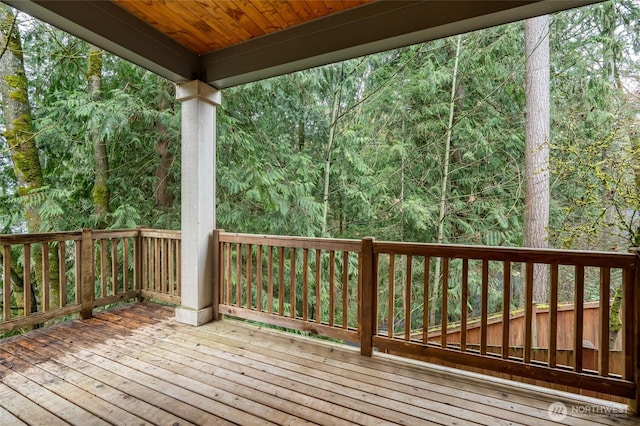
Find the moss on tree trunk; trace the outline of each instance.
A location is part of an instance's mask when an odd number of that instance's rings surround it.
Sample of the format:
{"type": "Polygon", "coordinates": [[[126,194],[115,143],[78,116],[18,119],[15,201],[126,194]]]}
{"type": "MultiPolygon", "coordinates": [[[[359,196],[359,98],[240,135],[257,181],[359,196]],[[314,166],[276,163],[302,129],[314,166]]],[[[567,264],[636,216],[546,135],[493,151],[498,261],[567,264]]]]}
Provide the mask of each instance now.
{"type": "MultiPolygon", "coordinates": [[[[92,132],[92,137],[94,160],[94,184],[92,192],[92,196],[94,207],[94,211],[98,218],[98,227],[105,227],[107,224],[107,216],[109,212],[110,190],[108,184],[109,173],[108,158],[106,142],[97,129],[92,132]]],[[[97,101],[100,99],[102,66],[103,58],[103,51],[95,46],[91,46],[89,50],[87,76],[89,98],[93,101],[97,101]]]]}
{"type": "MultiPolygon", "coordinates": [[[[44,180],[32,125],[32,117],[28,94],[28,80],[24,68],[22,43],[15,16],[11,8],[0,4],[0,31],[4,48],[0,61],[0,89],[5,128],[3,135],[6,139],[17,183],[18,193],[24,212],[27,232],[36,233],[41,231],[41,218],[37,207],[30,200],[29,195],[43,187],[44,180]]],[[[34,272],[31,284],[32,290],[32,309],[37,309],[36,298],[41,292],[42,260],[39,244],[32,249],[32,261],[34,272]]],[[[50,275],[50,286],[52,293],[58,294],[59,286],[57,274],[50,275]]],[[[15,302],[22,304],[23,287],[14,283],[15,302]]],[[[53,252],[51,261],[57,266],[57,254],[53,252]]]]}

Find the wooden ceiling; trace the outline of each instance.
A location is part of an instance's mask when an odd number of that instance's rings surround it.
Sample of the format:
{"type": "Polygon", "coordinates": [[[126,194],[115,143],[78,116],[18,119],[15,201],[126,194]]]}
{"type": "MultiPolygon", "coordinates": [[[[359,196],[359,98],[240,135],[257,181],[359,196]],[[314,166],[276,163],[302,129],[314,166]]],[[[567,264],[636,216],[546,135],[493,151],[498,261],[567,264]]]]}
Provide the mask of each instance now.
{"type": "Polygon", "coordinates": [[[215,0],[205,1],[185,0],[177,1],[155,0],[113,0],[114,3],[191,50],[200,55],[234,45],[262,36],[299,25],[313,20],[364,4],[369,3],[374,0],[304,0],[294,1],[272,0],[215,0]]]}
{"type": "Polygon", "coordinates": [[[339,61],[550,13],[597,2],[602,0],[192,0],[0,0],[10,5],[177,83],[198,78],[220,89],[339,61]]]}

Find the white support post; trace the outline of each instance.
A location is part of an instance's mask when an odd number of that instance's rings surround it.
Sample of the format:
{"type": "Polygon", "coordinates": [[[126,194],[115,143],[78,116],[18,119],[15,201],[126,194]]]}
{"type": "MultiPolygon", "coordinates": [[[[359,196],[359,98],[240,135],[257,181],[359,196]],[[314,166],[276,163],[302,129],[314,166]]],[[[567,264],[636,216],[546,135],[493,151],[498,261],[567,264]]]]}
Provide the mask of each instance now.
{"type": "Polygon", "coordinates": [[[195,80],[177,86],[176,96],[182,107],[181,190],[181,280],[182,284],[181,305],[175,312],[177,321],[193,325],[200,325],[212,320],[213,316],[212,302],[213,252],[211,245],[213,231],[215,227],[215,169],[216,149],[215,144],[216,108],[221,102],[220,92],[205,83],[195,80]]]}

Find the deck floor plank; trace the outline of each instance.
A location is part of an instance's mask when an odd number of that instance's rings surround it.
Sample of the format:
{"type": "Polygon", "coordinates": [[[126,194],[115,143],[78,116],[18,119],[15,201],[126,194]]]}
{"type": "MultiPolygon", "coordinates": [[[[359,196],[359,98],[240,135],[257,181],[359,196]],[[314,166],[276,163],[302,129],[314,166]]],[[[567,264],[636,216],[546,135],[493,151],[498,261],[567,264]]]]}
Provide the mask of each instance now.
{"type": "MultiPolygon", "coordinates": [[[[177,342],[181,348],[196,350],[207,348],[206,352],[199,352],[203,355],[209,355],[213,352],[220,358],[230,363],[237,357],[242,357],[242,364],[257,369],[269,366],[269,373],[284,377],[294,377],[301,382],[314,384],[320,389],[326,389],[336,394],[357,399],[357,405],[370,404],[409,414],[417,419],[404,419],[409,423],[417,421],[430,421],[442,424],[451,424],[457,417],[457,424],[508,424],[494,417],[486,416],[479,412],[473,412],[433,401],[426,403],[424,399],[393,389],[386,389],[383,382],[371,384],[354,379],[353,375],[348,378],[342,376],[341,370],[334,368],[324,372],[321,364],[281,352],[275,357],[271,354],[244,350],[242,341],[237,343],[237,347],[223,338],[214,338],[210,335],[191,334],[192,330],[187,330],[189,337],[177,342]],[[219,350],[209,350],[206,341],[215,342],[219,350]],[[473,417],[473,422],[466,420],[473,417]]],[[[155,348],[158,342],[151,342],[155,348]]]]}
{"type": "MultiPolygon", "coordinates": [[[[544,396],[538,399],[538,406],[530,406],[516,402],[521,398],[526,404],[531,398],[531,392],[527,390],[522,398],[518,391],[511,393],[512,389],[503,385],[498,387],[505,388],[496,392],[495,384],[488,385],[482,381],[479,392],[473,385],[467,384],[461,388],[471,387],[473,392],[466,391],[467,395],[460,395],[461,382],[455,382],[444,389],[443,394],[453,394],[456,398],[465,397],[469,402],[462,405],[467,408],[474,403],[473,397],[479,400],[475,405],[476,411],[471,414],[475,421],[486,419],[485,412],[491,412],[489,424],[498,424],[500,419],[516,422],[528,421],[532,424],[549,425],[558,424],[549,420],[547,409],[550,403],[544,396]],[[485,394],[487,390],[496,393],[496,398],[488,402],[485,394]],[[492,409],[487,411],[487,405],[492,409]]],[[[302,347],[306,342],[301,343],[299,338],[294,339],[277,332],[273,334],[280,340],[287,343],[295,342],[298,346],[292,350],[291,345],[283,344],[279,346],[271,339],[260,338],[260,333],[265,330],[243,326],[238,327],[229,321],[223,321],[211,325],[190,330],[195,333],[204,333],[209,332],[216,339],[227,331],[231,334],[242,335],[240,339],[240,345],[244,345],[248,342],[252,343],[251,354],[257,351],[255,345],[263,345],[268,348],[266,356],[280,352],[280,357],[292,354],[320,358],[315,352],[307,351],[302,347]],[[212,331],[215,326],[224,329],[222,334],[219,329],[212,331]],[[252,340],[251,335],[256,335],[252,340]]],[[[598,423],[607,424],[617,424],[626,423],[624,419],[615,419],[599,418],[587,420],[570,416],[566,419],[565,424],[581,425],[598,423]]],[[[358,366],[363,358],[358,355],[354,357],[353,350],[345,355],[350,359],[339,359],[337,368],[343,368],[355,359],[358,366]]],[[[136,313],[129,310],[112,314],[135,319],[136,313]]],[[[424,391],[429,391],[429,399],[434,399],[434,385],[442,385],[433,381],[424,391]]],[[[330,345],[328,349],[330,353],[330,361],[334,361],[338,351],[334,345],[330,345]]],[[[407,370],[405,380],[414,381],[415,371],[407,370]]],[[[379,369],[374,369],[367,372],[374,377],[379,377],[379,369]]],[[[171,327],[162,327],[159,333],[164,333],[171,327]]],[[[563,400],[570,406],[576,402],[570,400],[563,400]]],[[[124,320],[114,318],[112,322],[119,322],[124,320]]],[[[450,398],[442,403],[452,403],[450,398]]],[[[325,358],[318,362],[324,363],[328,360],[325,358]]],[[[391,387],[397,390],[398,385],[391,387]]],[[[314,338],[313,342],[318,343],[314,338]]]]}
{"type": "MultiPolygon", "coordinates": [[[[146,420],[156,424],[167,422],[173,424],[177,423],[184,425],[193,424],[157,406],[152,405],[139,399],[131,392],[126,392],[111,386],[102,378],[110,373],[106,371],[99,375],[91,376],[84,373],[78,368],[78,363],[66,364],[54,360],[57,354],[46,344],[39,343],[30,339],[21,339],[16,343],[26,350],[21,352],[20,356],[24,359],[36,361],[40,356],[48,357],[47,361],[39,361],[38,367],[59,378],[72,383],[90,393],[117,407],[121,407],[132,414],[141,417],[140,424],[146,420]]],[[[117,419],[125,424],[133,424],[134,420],[114,414],[117,419]]]]}
{"type": "MultiPolygon", "coordinates": [[[[31,364],[29,354],[18,345],[10,343],[2,346],[4,351],[0,351],[2,357],[30,378],[37,384],[59,396],[75,406],[81,407],[93,415],[106,421],[116,418],[116,424],[125,425],[140,425],[146,423],[143,419],[121,408],[123,404],[115,405],[107,402],[87,391],[77,384],[69,382],[64,378],[51,373],[44,368],[38,357],[35,364],[31,364]]],[[[7,380],[6,376],[3,381],[7,380]]]]}
{"type": "MultiPolygon", "coordinates": [[[[326,380],[331,380],[340,385],[373,393],[380,397],[393,401],[403,402],[429,411],[431,418],[438,418],[445,423],[456,417],[462,420],[467,419],[473,419],[476,423],[491,425],[509,424],[513,422],[519,423],[527,420],[531,417],[507,410],[495,409],[490,416],[485,414],[487,406],[482,404],[472,402],[466,403],[464,407],[456,406],[456,399],[438,392],[435,386],[426,390],[422,390],[403,383],[391,382],[379,377],[377,370],[367,369],[360,371],[351,370],[343,364],[339,366],[328,365],[324,360],[309,359],[304,357],[299,357],[285,345],[277,347],[261,347],[252,341],[252,348],[250,352],[245,350],[247,339],[240,335],[231,338],[218,335],[214,338],[210,335],[201,337],[214,339],[227,352],[249,357],[259,362],[266,362],[270,359],[278,359],[278,363],[301,374],[305,372],[304,368],[308,369],[308,374],[326,380]],[[425,391],[429,393],[425,399],[425,391]],[[299,364],[302,368],[296,368],[299,364]]],[[[540,426],[553,424],[541,419],[540,426]]],[[[360,356],[359,354],[347,353],[347,357],[360,356]]]]}
{"type": "MultiPolygon", "coordinates": [[[[310,358],[329,365],[367,374],[372,371],[377,377],[418,388],[429,392],[440,391],[447,395],[488,406],[494,406],[509,410],[516,410],[527,415],[539,418],[543,423],[548,421],[548,408],[551,401],[563,402],[571,411],[571,407],[583,405],[585,401],[619,408],[620,404],[598,401],[588,398],[579,398],[570,394],[536,387],[533,393],[530,387],[514,382],[491,378],[473,373],[454,371],[446,367],[430,366],[428,374],[424,374],[424,366],[413,367],[413,363],[403,359],[398,362],[389,362],[389,357],[385,355],[374,356],[371,362],[336,349],[333,345],[320,345],[312,352],[302,350],[307,343],[305,339],[297,338],[293,340],[273,330],[248,327],[234,327],[231,321],[223,321],[202,329],[202,332],[214,334],[218,338],[223,335],[234,336],[241,341],[265,348],[269,351],[275,352],[284,350],[288,353],[310,358]],[[270,334],[269,339],[259,336],[264,333],[270,334]]],[[[609,425],[631,424],[635,426],[639,423],[634,419],[596,417],[589,420],[588,424],[599,423],[609,425]]],[[[585,424],[584,418],[573,419],[569,418],[564,421],[565,424],[585,424]]]]}
{"type": "MultiPolygon", "coordinates": [[[[194,352],[187,351],[176,345],[157,340],[148,340],[143,337],[137,337],[135,342],[116,342],[112,340],[110,344],[124,350],[135,350],[137,358],[157,366],[161,365],[165,368],[172,371],[213,386],[220,386],[241,397],[249,399],[255,403],[291,414],[302,419],[318,424],[334,425],[344,419],[329,414],[333,407],[321,404],[316,404],[316,399],[278,385],[275,381],[261,381],[248,376],[244,370],[240,373],[225,368],[224,364],[210,363],[208,359],[194,352]]],[[[288,418],[286,424],[293,424],[292,418],[288,418]]]]}
{"type": "Polygon", "coordinates": [[[0,425],[123,424],[215,425],[220,424],[266,425],[270,424],[371,425],[399,424],[416,425],[513,425],[552,426],[547,410],[551,402],[562,402],[569,407],[569,416],[560,424],[640,426],[640,419],[574,415],[570,408],[593,404],[612,406],[606,402],[507,381],[376,353],[370,358],[360,356],[358,349],[226,319],[199,328],[176,323],[173,308],[150,303],[137,303],[105,311],[88,320],[76,320],[0,341],[0,425]]]}
{"type": "Polygon", "coordinates": [[[182,418],[181,425],[190,423],[197,424],[213,424],[220,423],[221,419],[192,405],[186,403],[167,394],[141,384],[124,375],[119,375],[100,366],[98,357],[98,365],[89,362],[77,356],[68,354],[68,347],[62,342],[39,333],[30,333],[28,337],[41,344],[50,350],[51,357],[61,364],[77,369],[91,377],[97,378],[114,388],[130,395],[134,395],[141,400],[153,405],[158,412],[168,412],[174,414],[163,418],[163,423],[172,419],[174,415],[182,418]]]}
{"type": "MultiPolygon", "coordinates": [[[[46,424],[52,426],[62,426],[68,424],[53,414],[20,393],[0,382],[0,395],[1,407],[4,412],[8,412],[12,416],[18,420],[18,424],[23,421],[29,425],[41,425],[46,424]]],[[[10,419],[9,415],[7,415],[6,419],[10,419]]],[[[0,425],[6,424],[0,422],[0,425]]],[[[13,424],[7,422],[8,425],[13,424]]]]}
{"type": "MultiPolygon", "coordinates": [[[[233,363],[241,358],[234,359],[221,351],[215,351],[217,356],[209,357],[208,361],[212,363],[210,369],[218,373],[222,370],[230,369],[238,375],[264,381],[263,388],[267,389],[276,387],[284,387],[286,392],[308,395],[307,402],[311,402],[315,399],[321,399],[329,403],[320,419],[315,419],[314,422],[322,424],[333,424],[334,416],[342,415],[346,416],[345,420],[353,423],[366,425],[373,424],[389,424],[385,420],[390,419],[398,424],[415,424],[418,419],[398,413],[393,413],[380,407],[372,406],[361,400],[350,398],[344,398],[340,399],[338,394],[325,390],[320,387],[307,384],[302,381],[274,374],[261,365],[250,366],[243,360],[235,365],[233,363]],[[334,410],[342,405],[346,410],[334,410]],[[366,414],[367,409],[371,410],[372,414],[366,414]],[[333,416],[324,414],[330,412],[333,416]]],[[[193,349],[192,357],[204,359],[203,353],[196,350],[202,348],[210,352],[214,350],[207,347],[207,342],[197,343],[189,347],[176,340],[167,344],[171,347],[176,348],[183,355],[193,349]]],[[[136,336],[136,341],[146,341],[149,348],[157,348],[160,342],[145,340],[143,336],[136,336]]],[[[114,323],[105,321],[105,327],[115,327],[114,323]]],[[[284,407],[290,410],[291,402],[284,407]]],[[[122,350],[131,350],[126,348],[122,345],[122,350]]],[[[277,392],[279,398],[282,392],[277,392]]]]}
{"type": "MultiPolygon", "coordinates": [[[[565,396],[561,393],[553,393],[552,400],[543,391],[540,395],[532,394],[531,390],[518,385],[514,388],[509,385],[496,385],[495,381],[487,381],[485,375],[479,380],[469,380],[469,375],[457,377],[458,373],[456,370],[452,383],[445,386],[447,392],[458,398],[465,395],[460,395],[460,389],[465,389],[467,400],[474,397],[484,399],[478,409],[484,407],[484,411],[477,411],[481,416],[473,415],[474,420],[479,421],[487,411],[494,420],[486,424],[496,424],[501,419],[517,422],[528,420],[529,424],[557,424],[549,420],[547,409],[551,401],[560,401],[570,407],[577,404],[572,395],[565,396]],[[493,403],[487,405],[486,393],[496,394],[493,403]],[[505,416],[504,409],[512,411],[505,416]],[[524,416],[517,415],[524,412],[524,416]]],[[[327,345],[328,357],[323,358],[314,351],[305,350],[304,345],[309,344],[307,340],[296,337],[295,339],[276,331],[243,325],[239,327],[231,321],[222,321],[203,327],[189,329],[193,334],[209,333],[217,338],[222,334],[241,335],[241,346],[250,342],[252,346],[250,353],[256,352],[255,346],[263,345],[268,348],[269,353],[294,354],[314,358],[321,358],[321,362],[333,362],[336,368],[344,369],[348,365],[359,366],[370,361],[354,355],[354,351],[344,351],[344,346],[337,349],[335,345],[327,345]],[[263,331],[272,334],[269,339],[264,339],[263,331]],[[278,347],[277,340],[281,341],[278,347]],[[295,343],[295,348],[290,347],[295,343]]],[[[572,416],[569,410],[569,415],[563,423],[573,425],[598,424],[638,424],[634,420],[600,417],[588,418],[572,416]]],[[[432,394],[435,386],[451,382],[451,373],[435,370],[436,380],[427,381],[429,387],[422,386],[424,390],[429,392],[429,399],[433,399],[432,394]]],[[[399,368],[404,371],[404,375],[393,369],[392,375],[396,375],[395,379],[415,381],[416,370],[402,360],[399,368]]],[[[384,359],[368,373],[378,377],[381,370],[389,369],[388,360],[384,359]]],[[[131,310],[109,313],[136,320],[138,306],[131,310]]],[[[172,328],[163,326],[157,329],[162,335],[172,328]]],[[[116,323],[127,323],[122,319],[113,317],[109,322],[116,323]]],[[[317,339],[310,339],[314,344],[318,343],[317,339]]],[[[466,403],[462,405],[468,408],[470,404],[466,403]]],[[[180,329],[179,334],[184,337],[180,329]]]]}
{"type": "MultiPolygon", "coordinates": [[[[60,384],[60,380],[51,380],[47,383],[43,382],[41,372],[36,368],[27,368],[19,373],[0,365],[0,377],[2,377],[2,382],[51,413],[51,418],[58,417],[70,424],[85,425],[108,425],[108,423],[97,416],[86,410],[81,406],[70,401],[49,389],[55,384],[60,384]]],[[[0,358],[9,357],[8,363],[14,358],[9,354],[0,350],[0,358]]],[[[8,409],[9,400],[1,403],[4,408],[8,409]]],[[[29,414],[24,412],[22,417],[26,417],[29,414]]]]}
{"type": "Polygon", "coordinates": [[[229,388],[220,384],[209,384],[185,373],[191,367],[185,367],[178,372],[167,367],[176,364],[170,358],[164,359],[156,353],[150,355],[145,359],[138,350],[133,353],[133,347],[126,343],[120,346],[102,344],[100,335],[95,333],[96,326],[87,327],[87,331],[82,330],[83,334],[94,346],[92,350],[113,361],[158,378],[165,379],[176,385],[205,397],[212,395],[215,400],[226,405],[222,411],[225,417],[233,421],[239,421],[243,423],[267,424],[287,424],[294,425],[307,423],[285,412],[274,409],[264,405],[259,405],[245,398],[240,398],[225,389],[229,388]]]}
{"type": "Polygon", "coordinates": [[[18,418],[13,415],[12,413],[1,407],[0,408],[0,425],[21,426],[28,426],[28,424],[23,422],[18,418]]]}
{"type": "MultiPolygon", "coordinates": [[[[339,359],[338,364],[324,371],[340,375],[340,371],[349,371],[349,362],[355,359],[359,362],[363,358],[344,348],[336,348],[334,344],[329,346],[329,359],[304,350],[298,338],[293,339],[289,336],[284,336],[280,333],[274,333],[275,339],[261,339],[259,335],[263,330],[244,326],[239,328],[230,321],[223,321],[204,327],[188,330],[187,332],[207,336],[203,333],[209,333],[209,338],[221,343],[220,335],[234,335],[238,342],[235,346],[244,347],[249,341],[252,346],[246,356],[251,356],[257,352],[272,358],[274,353],[279,353],[279,360],[283,357],[295,357],[300,354],[317,360],[313,368],[318,368],[335,358],[339,359]],[[291,349],[291,343],[298,343],[297,347],[291,349]],[[266,348],[261,351],[256,348],[262,345],[266,348]],[[274,342],[279,339],[279,343],[274,342]]],[[[468,410],[458,410],[458,415],[487,424],[499,424],[501,420],[519,422],[532,421],[532,417],[536,419],[534,424],[547,425],[557,424],[548,420],[547,408],[550,402],[545,403],[544,408],[535,408],[504,400],[505,395],[504,391],[491,402],[482,393],[468,392],[466,396],[461,394],[459,383],[454,383],[444,389],[443,394],[452,394],[457,398],[464,396],[469,401],[462,405],[468,410]],[[489,418],[484,414],[487,410],[487,406],[491,407],[489,418]],[[470,410],[475,402],[476,411],[470,410]],[[473,401],[474,396],[480,400],[473,401]]],[[[421,382],[413,378],[416,372],[412,372],[405,380],[411,383],[407,384],[397,382],[391,386],[391,390],[396,391],[402,387],[405,391],[409,389],[414,391],[413,396],[420,396],[420,388],[416,387],[416,381],[420,386],[421,382]]],[[[362,371],[350,371],[349,377],[359,376],[361,380],[368,381],[363,376],[369,375],[373,379],[367,383],[379,386],[380,371],[376,368],[362,371]]],[[[434,387],[443,385],[432,381],[427,388],[423,388],[421,395],[424,397],[424,392],[428,392],[429,407],[438,408],[437,391],[434,387]]],[[[443,401],[439,401],[441,409],[442,404],[451,404],[449,408],[451,415],[456,413],[455,398],[448,397],[443,401]]],[[[575,419],[569,418],[566,424],[586,424],[584,419],[575,419]]],[[[135,315],[128,311],[122,315],[130,318],[135,315]]],[[[158,332],[166,333],[171,327],[164,327],[158,332]]],[[[259,362],[266,362],[263,357],[259,362]]],[[[183,332],[179,331],[182,338],[183,332]]],[[[402,397],[401,393],[396,397],[402,397]]],[[[319,342],[313,340],[314,344],[319,342]]]]}
{"type": "Polygon", "coordinates": [[[89,342],[77,342],[56,330],[43,329],[41,333],[57,338],[77,348],[77,355],[82,359],[96,365],[100,365],[118,374],[123,375],[139,383],[144,384],[158,391],[165,393],[179,400],[205,410],[219,418],[215,423],[230,424],[241,422],[247,424],[258,424],[261,420],[237,409],[223,404],[214,399],[209,398],[185,388],[173,382],[167,377],[160,378],[148,371],[145,365],[135,362],[135,358],[130,360],[111,351],[97,347],[89,342]],[[133,364],[133,366],[125,364],[133,364]]]}

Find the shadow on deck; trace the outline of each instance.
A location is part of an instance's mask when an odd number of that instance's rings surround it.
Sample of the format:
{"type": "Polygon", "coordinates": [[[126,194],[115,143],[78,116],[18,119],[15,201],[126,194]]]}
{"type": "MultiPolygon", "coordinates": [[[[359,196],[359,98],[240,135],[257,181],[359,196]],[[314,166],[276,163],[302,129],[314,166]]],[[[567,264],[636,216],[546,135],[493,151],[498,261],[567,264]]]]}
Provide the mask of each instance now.
{"type": "Polygon", "coordinates": [[[0,341],[0,425],[115,424],[127,425],[150,424],[180,425],[239,424],[249,425],[314,423],[327,425],[346,424],[376,425],[387,424],[497,425],[506,424],[548,425],[559,424],[607,424],[640,425],[640,419],[626,415],[626,406],[393,357],[377,353],[372,358],[362,357],[357,349],[324,341],[262,328],[238,321],[224,320],[196,328],[174,321],[172,308],[150,303],[140,303],[105,311],[88,320],[76,320],[0,341]],[[557,411],[548,412],[554,402],[557,411]]]}

